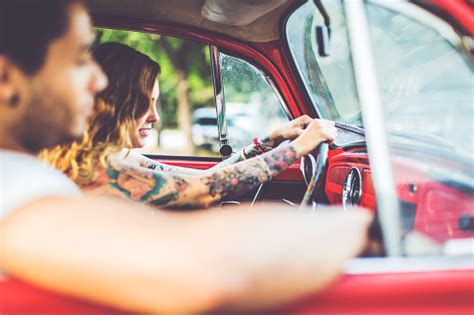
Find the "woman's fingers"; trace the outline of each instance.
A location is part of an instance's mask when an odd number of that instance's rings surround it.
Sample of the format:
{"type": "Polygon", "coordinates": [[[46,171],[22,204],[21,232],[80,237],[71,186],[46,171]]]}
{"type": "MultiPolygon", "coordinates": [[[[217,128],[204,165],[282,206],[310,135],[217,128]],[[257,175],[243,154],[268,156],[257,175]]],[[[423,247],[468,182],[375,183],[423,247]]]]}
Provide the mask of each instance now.
{"type": "Polygon", "coordinates": [[[301,116],[296,119],[300,121],[298,122],[302,122],[301,123],[300,127],[304,128],[307,125],[312,122],[313,119],[311,118],[307,115],[303,115],[301,116]]]}
{"type": "Polygon", "coordinates": [[[293,144],[296,148],[298,153],[301,155],[305,155],[314,150],[320,143],[324,141],[333,142],[337,135],[337,130],[334,123],[330,121],[326,121],[317,119],[314,119],[307,125],[305,129],[301,131],[300,135],[294,140],[293,144]]]}

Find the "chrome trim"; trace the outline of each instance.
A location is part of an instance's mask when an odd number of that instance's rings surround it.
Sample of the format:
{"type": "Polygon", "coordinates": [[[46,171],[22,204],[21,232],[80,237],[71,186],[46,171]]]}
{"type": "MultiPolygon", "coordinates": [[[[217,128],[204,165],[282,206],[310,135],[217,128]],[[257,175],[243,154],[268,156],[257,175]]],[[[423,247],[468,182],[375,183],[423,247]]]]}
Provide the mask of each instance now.
{"type": "MultiPolygon", "coordinates": [[[[224,145],[228,144],[227,131],[226,110],[225,101],[225,97],[223,81],[221,73],[220,60],[220,53],[219,48],[213,45],[209,45],[210,50],[211,72],[213,81],[216,106],[217,122],[219,142],[220,148],[224,145]]],[[[224,159],[229,156],[221,156],[224,159]]]]}
{"type": "Polygon", "coordinates": [[[348,33],[352,55],[357,89],[361,105],[363,122],[368,122],[364,127],[373,180],[376,188],[376,196],[380,222],[382,227],[384,243],[388,256],[400,256],[402,253],[400,244],[401,240],[401,218],[397,196],[394,183],[395,183],[387,137],[380,98],[369,29],[364,6],[363,0],[344,0],[344,9],[347,21],[348,33]]]}
{"type": "Polygon", "coordinates": [[[453,257],[431,256],[426,256],[422,257],[387,257],[365,258],[358,258],[351,260],[345,264],[344,270],[344,274],[349,275],[374,274],[403,273],[410,273],[455,270],[473,270],[474,264],[472,256],[453,257]]]}
{"type": "Polygon", "coordinates": [[[253,208],[254,205],[259,198],[261,194],[264,184],[262,182],[258,188],[256,193],[255,194],[250,206],[250,208],[253,208]]]}
{"type": "Polygon", "coordinates": [[[287,204],[294,207],[298,207],[298,205],[291,201],[287,199],[283,198],[281,200],[287,204]]]}
{"type": "Polygon", "coordinates": [[[256,67],[254,68],[258,69],[265,78],[267,82],[272,88],[277,97],[278,101],[279,99],[280,104],[284,111],[287,116],[288,119],[291,120],[293,119],[293,116],[289,109],[287,105],[273,81],[270,76],[266,75],[265,74],[265,73],[256,67]]]}
{"type": "MultiPolygon", "coordinates": [[[[348,206],[357,206],[360,204],[362,193],[362,175],[358,168],[356,167],[352,167],[347,174],[343,184],[342,199],[342,203],[345,210],[348,206]],[[354,170],[359,179],[359,185],[358,202],[357,204],[353,204],[351,203],[347,204],[346,198],[348,193],[349,193],[346,189],[346,183],[349,177],[349,176],[354,170]]],[[[348,195],[352,195],[351,193],[348,195]]]]}

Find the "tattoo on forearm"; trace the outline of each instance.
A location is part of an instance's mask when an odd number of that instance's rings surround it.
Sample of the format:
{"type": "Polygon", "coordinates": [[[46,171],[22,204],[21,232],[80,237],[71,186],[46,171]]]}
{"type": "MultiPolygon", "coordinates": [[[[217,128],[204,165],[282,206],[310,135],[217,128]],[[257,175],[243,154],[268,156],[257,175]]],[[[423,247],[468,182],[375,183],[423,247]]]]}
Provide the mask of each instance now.
{"type": "Polygon", "coordinates": [[[294,162],[299,158],[295,149],[291,144],[283,146],[279,146],[283,149],[275,149],[262,155],[261,156],[266,163],[270,172],[272,177],[276,176],[282,171],[290,166],[294,162]]]}
{"type": "Polygon", "coordinates": [[[271,178],[275,176],[294,162],[298,158],[295,150],[292,145],[286,145],[275,149],[262,155],[262,159],[253,158],[236,164],[231,167],[226,168],[207,177],[203,178],[205,184],[209,186],[209,194],[213,197],[219,197],[222,199],[238,196],[254,189],[271,178]]]}
{"type": "Polygon", "coordinates": [[[173,173],[177,174],[188,175],[196,175],[202,172],[199,170],[193,169],[191,168],[181,167],[169,165],[155,161],[144,156],[143,156],[142,160],[141,158],[140,166],[143,167],[153,170],[173,173]]]}

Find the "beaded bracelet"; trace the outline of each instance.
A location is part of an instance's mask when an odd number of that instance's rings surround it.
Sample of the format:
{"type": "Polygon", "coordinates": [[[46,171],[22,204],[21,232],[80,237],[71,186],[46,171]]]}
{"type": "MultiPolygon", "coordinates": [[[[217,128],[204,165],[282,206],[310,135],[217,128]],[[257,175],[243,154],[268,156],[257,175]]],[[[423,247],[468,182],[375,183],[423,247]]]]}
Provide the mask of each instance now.
{"type": "Polygon", "coordinates": [[[273,148],[265,144],[262,138],[255,138],[254,137],[253,142],[257,149],[260,153],[264,153],[272,150],[273,148]]]}

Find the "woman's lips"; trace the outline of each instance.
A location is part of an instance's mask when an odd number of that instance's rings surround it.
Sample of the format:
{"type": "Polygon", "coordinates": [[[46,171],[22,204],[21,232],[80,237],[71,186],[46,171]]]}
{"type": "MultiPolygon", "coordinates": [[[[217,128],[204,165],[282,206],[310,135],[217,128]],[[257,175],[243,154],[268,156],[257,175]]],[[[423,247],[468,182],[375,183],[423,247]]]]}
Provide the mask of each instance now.
{"type": "Polygon", "coordinates": [[[151,128],[141,128],[140,130],[139,128],[139,133],[141,137],[145,138],[149,136],[150,134],[150,132],[151,128]]]}

